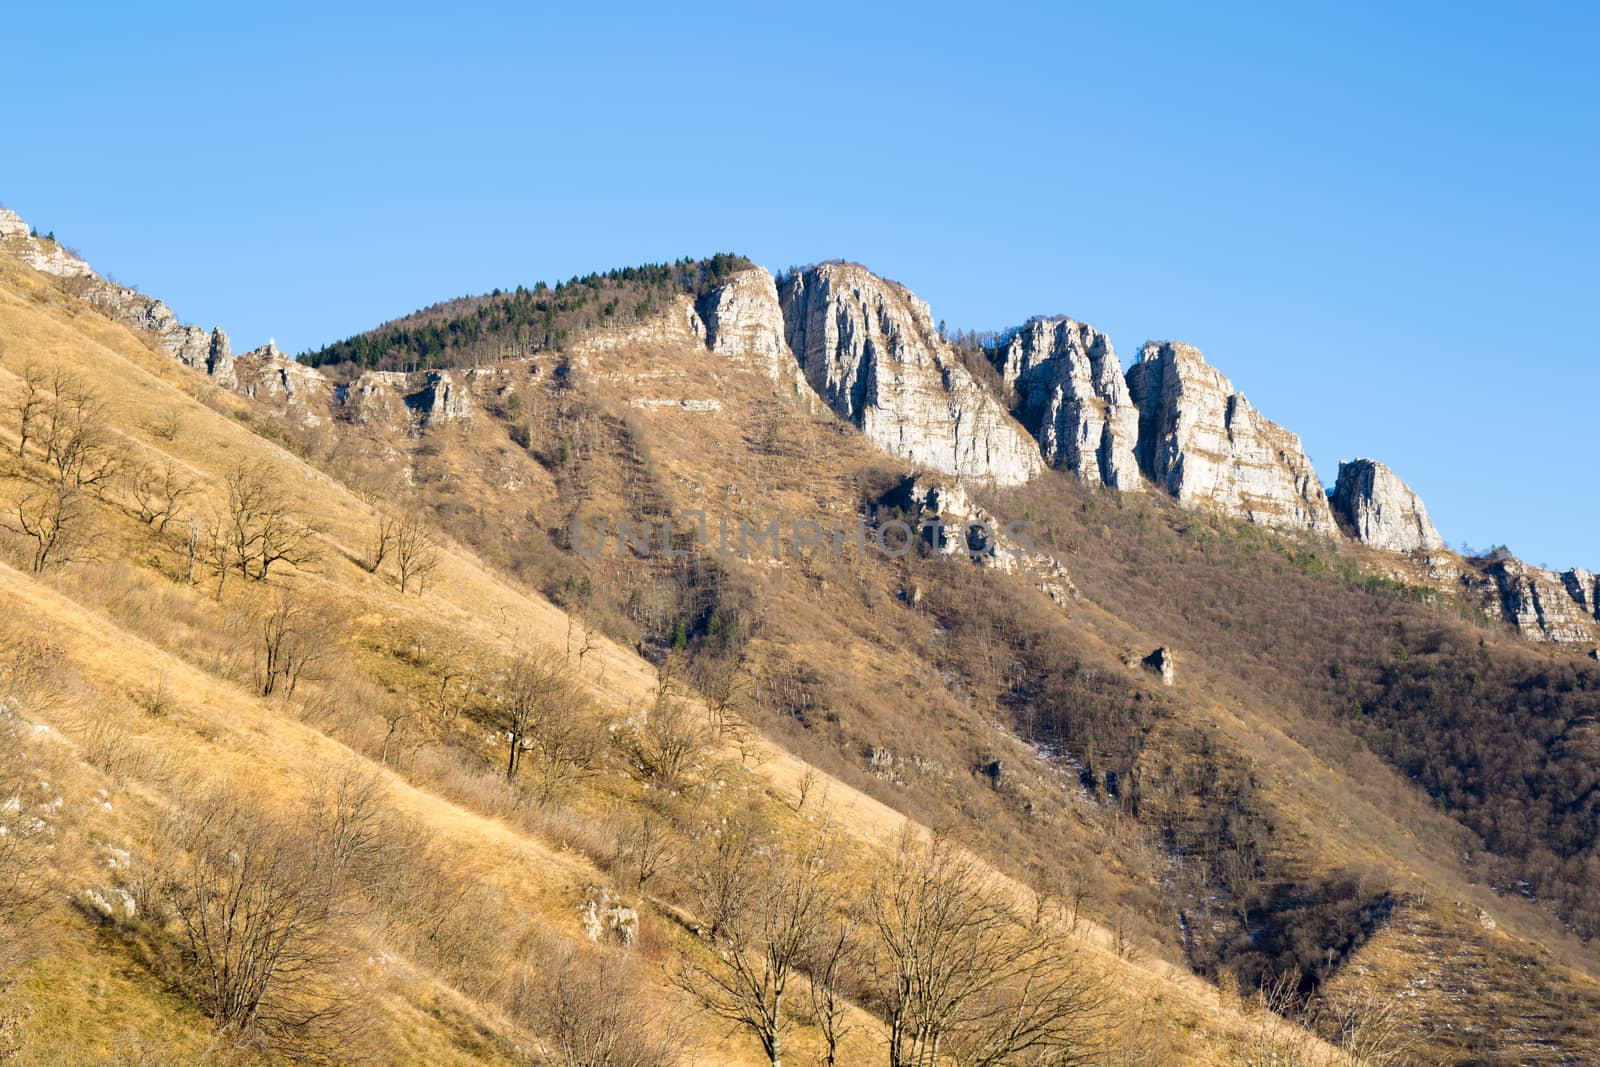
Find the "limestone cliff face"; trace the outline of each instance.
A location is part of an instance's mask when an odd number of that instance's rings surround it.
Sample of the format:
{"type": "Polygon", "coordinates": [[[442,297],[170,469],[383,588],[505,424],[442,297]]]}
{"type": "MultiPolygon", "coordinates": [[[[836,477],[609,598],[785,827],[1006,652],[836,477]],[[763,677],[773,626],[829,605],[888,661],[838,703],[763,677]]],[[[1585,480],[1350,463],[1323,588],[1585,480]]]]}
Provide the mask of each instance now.
{"type": "Polygon", "coordinates": [[[1046,461],[1079,474],[1083,478],[1125,491],[1143,486],[1135,455],[1139,426],[1138,410],[1131,405],[1121,366],[1107,336],[1071,318],[1039,318],[1021,326],[990,351],[990,358],[1017,399],[1012,412],[1036,439],[1046,461]]]}
{"type": "Polygon", "coordinates": [[[1600,577],[1583,569],[1573,568],[1561,574],[1563,584],[1569,595],[1582,611],[1600,621],[1600,577]]]}
{"type": "Polygon", "coordinates": [[[69,278],[93,275],[92,269],[84,260],[69,252],[55,240],[31,237],[31,227],[14,212],[0,208],[0,240],[6,252],[34,269],[60,277],[69,278]]]}
{"type": "Polygon", "coordinates": [[[857,426],[879,447],[900,458],[948,474],[1003,485],[1025,483],[1042,469],[1038,447],[987,389],[977,382],[939,337],[927,305],[902,287],[854,265],[826,264],[791,275],[779,291],[787,340],[809,384],[838,415],[857,426]]]}
{"type": "Polygon", "coordinates": [[[786,339],[784,318],[774,279],[765,269],[757,267],[738,272],[698,301],[696,311],[704,325],[705,343],[710,350],[754,367],[791,391],[798,392],[804,388],[804,380],[786,339]]]}
{"type": "Polygon", "coordinates": [[[1532,567],[1511,556],[1490,564],[1484,571],[1495,581],[1504,618],[1530,639],[1555,643],[1592,643],[1596,636],[1594,615],[1570,592],[1563,577],[1542,568],[1532,567]]]}
{"type": "Polygon", "coordinates": [[[1332,534],[1337,528],[1325,492],[1296,435],[1260,415],[1221,373],[1206,363],[1200,351],[1180,342],[1148,342],[1127,377],[1130,395],[1140,412],[1139,461],[1147,477],[1184,503],[1212,505],[1255,523],[1332,534]]]}
{"type": "Polygon", "coordinates": [[[1445,545],[1431,522],[1420,498],[1386,465],[1369,459],[1341,462],[1331,502],[1336,513],[1346,521],[1357,539],[1376,548],[1399,552],[1440,549],[1445,545]]]}

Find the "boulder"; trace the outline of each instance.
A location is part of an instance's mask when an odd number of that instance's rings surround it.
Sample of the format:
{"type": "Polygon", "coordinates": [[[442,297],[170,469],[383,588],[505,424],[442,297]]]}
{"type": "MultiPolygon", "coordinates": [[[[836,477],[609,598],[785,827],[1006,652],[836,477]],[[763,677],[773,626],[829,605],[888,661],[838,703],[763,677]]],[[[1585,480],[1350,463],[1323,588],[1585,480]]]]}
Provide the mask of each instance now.
{"type": "Polygon", "coordinates": [[[1173,685],[1175,681],[1175,660],[1172,653],[1165,645],[1157,648],[1141,660],[1141,665],[1147,670],[1161,678],[1164,685],[1169,686],[1173,685]]]}

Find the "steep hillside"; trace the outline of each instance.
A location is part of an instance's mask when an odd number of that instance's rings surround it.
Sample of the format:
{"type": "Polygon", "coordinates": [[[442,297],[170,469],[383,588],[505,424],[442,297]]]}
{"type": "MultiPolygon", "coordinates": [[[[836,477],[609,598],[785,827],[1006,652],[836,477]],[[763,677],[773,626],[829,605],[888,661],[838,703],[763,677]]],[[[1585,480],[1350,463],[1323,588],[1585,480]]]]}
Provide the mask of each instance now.
{"type": "MultiPolygon", "coordinates": [[[[75,951],[22,970],[28,1056],[65,1041],[59,1062],[129,1058],[129,1031],[179,1056],[213,1039],[184,918],[221,827],[245,813],[313,830],[284,851],[309,857],[291,883],[331,887],[315,899],[317,975],[239,1055],[281,1056],[345,1039],[381,1060],[559,1059],[552,1042],[569,1022],[545,1004],[623,998],[638,1026],[610,1025],[640,1047],[676,1036],[692,1062],[753,1062],[761,1049],[750,1028],[716,1021],[673,976],[715,974],[730,947],[705,894],[720,870],[768,868],[758,857],[830,849],[830,915],[867,914],[929,854],[898,844],[902,824],[940,827],[982,858],[986,901],[1041,898],[1052,936],[1083,995],[1064,1044],[1107,1062],[1582,1062],[1600,1051],[1600,967],[1584,940],[1594,926],[1593,664],[1497,621],[1518,579],[1553,619],[1547,578],[1449,554],[1427,538],[1426,513],[1386,468],[1355,469],[1330,508],[1292,434],[1264,419],[1187,345],[1150,346],[1121,390],[1108,341],[1074,320],[1040,320],[985,347],[992,377],[937,331],[925,304],[858,267],[832,264],[780,278],[723,258],[589,283],[574,315],[646,284],[655,304],[491,358],[529,293],[456,303],[329,349],[327,376],[265,351],[244,367],[184,358],[170,331],[130,329],[121,305],[77,296],[98,286],[0,260],[0,378],[13,413],[36,381],[45,410],[95,427],[70,479],[78,532],[31,577],[39,543],[20,519],[63,484],[58,449],[8,416],[0,497],[15,530],[0,592],[30,617],[8,649],[48,633],[49,685],[28,691],[26,759],[112,808],[79,816],[63,798],[58,833],[189,871],[85,867],[54,848],[36,928],[75,951]],[[228,532],[252,491],[277,502],[270,567],[254,527],[241,565],[228,532]],[[341,794],[382,810],[358,860],[340,856],[341,794]],[[116,980],[127,992],[77,1038],[70,990],[116,980]],[[514,710],[536,674],[564,714],[530,719],[514,710]],[[1346,1052],[1246,1004],[1254,993],[1346,1052]],[[1393,535],[1415,539],[1410,556],[1366,547],[1393,535]],[[293,1019],[322,997],[342,1008],[329,1018],[293,1019]],[[221,812],[198,829],[177,812],[221,812]]],[[[831,1017],[853,1023],[838,1062],[874,1062],[893,1040],[881,923],[868,923],[833,1017],[810,957],[787,1038],[792,1056],[823,1051],[831,1017]]]]}
{"type": "MultiPolygon", "coordinates": [[[[575,475],[548,469],[510,436],[519,424],[483,415],[501,380],[473,378],[473,415],[359,428],[342,406],[307,419],[306,397],[238,396],[32,268],[0,260],[1,505],[7,520],[0,574],[5,781],[3,1034],[7,1054],[24,1063],[228,1062],[572,1062],[573,1043],[604,1038],[606,1062],[756,1063],[761,1049],[749,1029],[698,1011],[681,978],[726,973],[711,947],[748,943],[787,897],[757,911],[706,895],[715,883],[755,888],[799,871],[829,895],[824,920],[894,904],[895,872],[925,871],[930,891],[963,884],[1008,944],[1030,945],[1022,965],[1060,978],[1051,1045],[1132,1062],[1229,1063],[1260,1042],[1270,1017],[1223,1003],[1210,988],[1097,921],[1076,897],[1036,910],[1023,883],[900,837],[905,814],[746,731],[760,710],[731,704],[709,676],[690,690],[675,659],[649,663],[519,582],[517,544],[574,489],[575,475]],[[505,572],[415,518],[430,514],[507,558],[505,572]],[[784,864],[819,848],[825,864],[784,864]],[[38,540],[41,514],[60,535],[38,540]]],[[[817,956],[807,954],[782,1031],[792,1056],[809,1057],[838,1035],[840,1063],[881,1059],[887,1039],[873,951],[828,985],[817,956]]],[[[571,420],[568,459],[619,494],[658,489],[650,459],[619,446],[640,424],[557,406],[551,417],[571,420]]],[[[597,600],[592,576],[574,565],[558,591],[597,600]]],[[[646,604],[622,602],[616,622],[656,625],[646,604]]],[[[993,1011],[968,1016],[960,1040],[977,1036],[993,1011]]],[[[1305,1044],[1304,1034],[1272,1024],[1273,1040],[1305,1044]]]]}

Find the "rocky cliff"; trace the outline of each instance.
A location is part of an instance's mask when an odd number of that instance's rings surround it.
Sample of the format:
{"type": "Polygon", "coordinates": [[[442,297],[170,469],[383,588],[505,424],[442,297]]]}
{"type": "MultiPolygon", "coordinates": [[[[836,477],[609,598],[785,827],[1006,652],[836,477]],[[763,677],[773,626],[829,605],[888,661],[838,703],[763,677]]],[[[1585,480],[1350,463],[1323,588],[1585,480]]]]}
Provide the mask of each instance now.
{"type": "Polygon", "coordinates": [[[1431,522],[1420,498],[1386,465],[1369,459],[1341,462],[1331,501],[1333,509],[1346,523],[1357,539],[1376,548],[1399,552],[1440,549],[1445,545],[1431,522]]]}
{"type": "Polygon", "coordinates": [[[837,414],[860,428],[877,446],[902,459],[947,474],[1003,485],[1025,483],[1042,469],[1039,449],[990,392],[979,383],[939,337],[927,305],[900,286],[851,264],[825,264],[788,276],[779,290],[787,341],[810,385],[837,414]]]}
{"type": "Polygon", "coordinates": [[[1296,435],[1260,415],[1221,373],[1206,363],[1198,349],[1176,342],[1149,342],[1127,375],[1130,397],[1139,410],[1138,462],[1150,480],[1184,503],[1206,503],[1256,523],[1333,534],[1337,529],[1325,492],[1296,435]]]}
{"type": "Polygon", "coordinates": [[[1550,571],[1528,565],[1511,556],[1490,564],[1484,571],[1496,584],[1503,617],[1529,639],[1565,644],[1592,643],[1596,638],[1595,617],[1571,592],[1562,577],[1550,571]]]}
{"type": "Polygon", "coordinates": [[[704,325],[705,343],[710,350],[750,365],[793,392],[800,393],[804,388],[804,380],[785,337],[785,323],[774,279],[765,269],[758,267],[738,272],[698,301],[696,311],[704,325]]]}
{"type": "Polygon", "coordinates": [[[0,207],[0,240],[6,252],[34,269],[60,277],[69,278],[93,275],[93,271],[87,263],[51,238],[32,237],[32,228],[14,212],[0,207]]]}
{"type": "Polygon", "coordinates": [[[1070,318],[1039,318],[1012,331],[989,351],[990,360],[1017,397],[1012,412],[1038,442],[1045,461],[1105,485],[1125,490],[1139,489],[1142,484],[1135,453],[1139,428],[1138,411],[1131,405],[1121,366],[1106,335],[1070,318]]]}

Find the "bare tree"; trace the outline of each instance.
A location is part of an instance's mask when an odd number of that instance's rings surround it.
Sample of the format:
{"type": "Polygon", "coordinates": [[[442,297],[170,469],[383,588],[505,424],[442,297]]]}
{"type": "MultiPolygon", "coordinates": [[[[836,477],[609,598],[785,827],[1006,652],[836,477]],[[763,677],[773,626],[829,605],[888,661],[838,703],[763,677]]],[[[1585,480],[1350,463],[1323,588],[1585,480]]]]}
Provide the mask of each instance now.
{"type": "Polygon", "coordinates": [[[14,406],[19,422],[19,436],[18,457],[26,457],[28,442],[36,436],[49,399],[48,373],[41,367],[30,361],[22,370],[22,396],[14,406]]]}
{"type": "Polygon", "coordinates": [[[630,959],[550,937],[533,944],[524,962],[514,971],[510,998],[511,1014],[539,1035],[538,1050],[542,1061],[563,1067],[672,1067],[679,1063],[684,1044],[679,1023],[652,1003],[645,983],[634,975],[630,959]]]}
{"type": "Polygon", "coordinates": [[[875,982],[890,1028],[889,1056],[892,1067],[932,1067],[949,1062],[985,1066],[1016,1062],[1067,1064],[1087,1062],[1095,1022],[1107,1003],[1104,985],[1088,972],[1060,929],[1045,921],[1044,913],[1021,917],[1006,902],[1006,891],[950,839],[939,834],[924,842],[908,829],[872,890],[872,922],[881,956],[875,982]]]}
{"type": "Polygon", "coordinates": [[[516,657],[506,668],[499,696],[499,716],[510,746],[506,770],[507,781],[516,782],[527,754],[533,753],[538,772],[536,786],[541,802],[548,800],[560,783],[590,773],[600,755],[597,736],[576,684],[559,655],[542,649],[516,657]]]}
{"type": "Polygon", "coordinates": [[[283,590],[272,611],[262,618],[260,628],[261,637],[257,687],[261,695],[269,696],[281,689],[285,698],[293,695],[298,683],[310,665],[330,654],[337,636],[337,623],[322,606],[314,608],[301,602],[288,590],[283,590]]]}
{"type": "Polygon", "coordinates": [[[634,873],[635,888],[642,892],[649,881],[673,866],[677,859],[678,848],[674,834],[666,819],[653,810],[647,808],[626,817],[617,836],[617,850],[615,862],[617,868],[631,867],[634,873]]]}
{"type": "Polygon", "coordinates": [[[304,1048],[314,1041],[318,1025],[334,1020],[347,1004],[329,975],[335,960],[336,887],[327,865],[328,854],[306,830],[275,822],[226,793],[194,799],[167,826],[173,845],[188,857],[171,879],[167,894],[184,942],[185,986],[219,1029],[246,1037],[261,1036],[291,1048],[304,1048]]]}
{"type": "Polygon", "coordinates": [[[674,983],[713,1015],[742,1026],[756,1038],[772,1067],[780,1067],[791,1022],[787,994],[835,903],[836,893],[826,876],[828,845],[822,834],[792,852],[747,821],[729,820],[713,831],[711,845],[688,878],[695,911],[704,924],[713,951],[687,958],[674,973],[674,983]]]}
{"type": "Polygon", "coordinates": [[[854,1028],[849,1022],[849,1012],[852,1006],[849,991],[860,982],[858,971],[862,956],[858,932],[859,920],[852,914],[840,914],[824,921],[815,932],[806,950],[803,965],[808,978],[808,1005],[812,1021],[822,1035],[824,1043],[824,1065],[834,1067],[841,1042],[854,1028]]]}
{"type": "Polygon", "coordinates": [[[431,532],[423,521],[409,514],[400,521],[394,533],[394,547],[401,594],[406,594],[409,585],[416,584],[420,592],[422,584],[437,568],[439,561],[438,546],[431,532]]]}
{"type": "Polygon", "coordinates": [[[141,521],[163,532],[178,515],[184,500],[196,491],[195,480],[187,476],[176,464],[169,460],[158,467],[147,463],[133,469],[127,478],[127,489],[137,515],[141,521]]]}
{"type": "Polygon", "coordinates": [[[720,740],[727,734],[733,716],[748,695],[750,686],[741,661],[733,658],[714,662],[698,671],[697,684],[705,699],[711,728],[716,738],[720,740]]]}
{"type": "Polygon", "coordinates": [[[387,513],[379,513],[366,569],[371,573],[376,573],[385,561],[393,544],[398,520],[387,513]]]}
{"type": "Polygon", "coordinates": [[[31,490],[18,501],[15,508],[17,525],[10,528],[33,541],[31,566],[34,573],[41,573],[48,568],[83,560],[91,553],[94,542],[90,510],[79,488],[66,481],[31,490]]]}
{"type": "Polygon", "coordinates": [[[233,564],[244,576],[260,581],[267,581],[272,565],[282,562],[295,567],[303,567],[317,558],[316,538],[320,531],[317,527],[296,517],[281,501],[277,492],[253,469],[242,465],[225,475],[227,498],[221,534],[230,550],[233,564]]]}
{"type": "Polygon", "coordinates": [[[51,376],[51,399],[46,407],[42,438],[48,463],[55,468],[58,480],[64,484],[99,490],[109,483],[121,467],[121,456],[112,447],[106,425],[108,418],[104,402],[77,376],[58,367],[51,376]]]}

